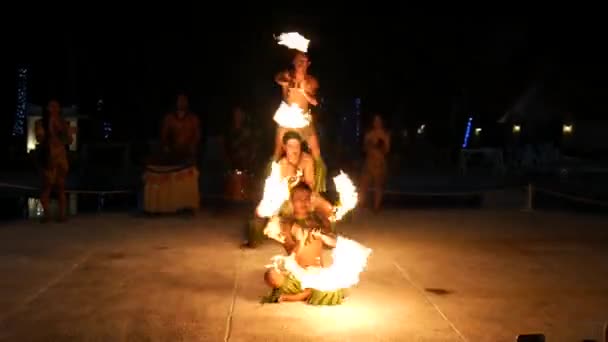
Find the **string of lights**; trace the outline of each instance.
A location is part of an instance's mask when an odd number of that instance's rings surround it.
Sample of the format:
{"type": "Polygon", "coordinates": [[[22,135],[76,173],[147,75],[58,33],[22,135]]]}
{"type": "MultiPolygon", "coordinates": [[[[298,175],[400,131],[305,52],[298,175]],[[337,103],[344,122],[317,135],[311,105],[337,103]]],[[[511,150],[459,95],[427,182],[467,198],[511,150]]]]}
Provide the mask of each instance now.
{"type": "MultiPolygon", "coordinates": [[[[102,124],[102,134],[103,138],[107,140],[111,138],[112,132],[112,125],[110,121],[103,121],[102,124]]],[[[103,113],[104,101],[101,97],[97,102],[97,111],[99,116],[103,117],[103,113]]]]}
{"type": "Polygon", "coordinates": [[[15,121],[13,129],[13,136],[20,136],[24,135],[25,131],[25,125],[27,105],[27,79],[28,69],[22,67],[17,70],[17,106],[15,116],[15,121]]]}

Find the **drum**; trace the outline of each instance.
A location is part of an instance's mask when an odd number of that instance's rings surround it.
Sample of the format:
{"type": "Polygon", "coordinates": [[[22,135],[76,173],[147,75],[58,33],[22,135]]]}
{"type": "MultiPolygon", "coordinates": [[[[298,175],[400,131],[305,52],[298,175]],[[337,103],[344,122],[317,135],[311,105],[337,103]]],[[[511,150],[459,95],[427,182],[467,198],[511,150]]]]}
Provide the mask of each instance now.
{"type": "Polygon", "coordinates": [[[247,171],[241,170],[232,170],[226,175],[225,195],[228,200],[233,201],[245,201],[251,198],[251,175],[247,171]]]}
{"type": "Polygon", "coordinates": [[[200,205],[200,198],[198,181],[199,175],[198,169],[194,166],[188,165],[168,166],[148,165],[143,175],[144,185],[144,211],[150,213],[174,213],[183,210],[198,210],[200,205]]]}

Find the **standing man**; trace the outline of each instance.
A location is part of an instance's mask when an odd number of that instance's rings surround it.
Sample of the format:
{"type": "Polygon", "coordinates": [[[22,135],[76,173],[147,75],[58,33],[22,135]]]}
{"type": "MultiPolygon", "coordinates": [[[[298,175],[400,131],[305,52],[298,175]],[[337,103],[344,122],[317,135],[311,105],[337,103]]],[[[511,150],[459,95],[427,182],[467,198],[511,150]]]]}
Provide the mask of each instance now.
{"type": "Polygon", "coordinates": [[[177,96],[176,110],[166,115],[163,121],[161,135],[161,139],[165,152],[168,152],[170,159],[179,162],[196,162],[201,135],[200,128],[200,121],[197,115],[193,113],[189,110],[189,104],[188,97],[182,93],[177,96]]]}
{"type": "Polygon", "coordinates": [[[370,185],[374,188],[373,208],[376,213],[380,210],[383,194],[383,188],[386,182],[387,166],[386,158],[390,150],[390,136],[383,124],[382,118],[378,113],[373,116],[372,128],[365,134],[364,143],[365,161],[361,179],[359,194],[361,207],[365,206],[366,195],[370,185]]]}
{"type": "Polygon", "coordinates": [[[38,161],[42,177],[42,190],[40,196],[41,203],[44,211],[44,215],[43,222],[48,222],[50,218],[50,210],[49,206],[51,193],[54,189],[57,193],[59,210],[58,221],[62,222],[66,220],[66,204],[65,183],[69,168],[67,153],[67,146],[73,142],[73,136],[75,129],[71,127],[68,122],[61,117],[61,108],[58,100],[50,100],[42,119],[36,121],[35,126],[35,135],[40,149],[38,161]]]}

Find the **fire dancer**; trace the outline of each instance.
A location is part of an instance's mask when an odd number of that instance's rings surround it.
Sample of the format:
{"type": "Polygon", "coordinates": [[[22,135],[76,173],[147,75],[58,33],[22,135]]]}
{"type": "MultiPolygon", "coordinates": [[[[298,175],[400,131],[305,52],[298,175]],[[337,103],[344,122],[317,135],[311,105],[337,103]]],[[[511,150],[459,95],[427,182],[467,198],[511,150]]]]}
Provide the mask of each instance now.
{"type": "MultiPolygon", "coordinates": [[[[336,239],[329,227],[329,221],[315,214],[312,207],[312,190],[306,183],[301,182],[291,189],[290,201],[293,208],[293,216],[283,217],[280,221],[274,220],[269,225],[278,223],[279,227],[270,228],[266,230],[268,236],[282,243],[288,255],[293,255],[294,259],[298,266],[305,269],[310,268],[320,268],[324,267],[322,255],[324,245],[336,247],[336,239]]],[[[321,291],[310,288],[303,288],[299,279],[287,269],[281,269],[271,268],[264,275],[265,282],[273,289],[270,295],[262,299],[264,303],[271,303],[297,301],[305,301],[313,305],[334,305],[341,304],[344,297],[343,290],[321,291]]]]}
{"type": "MultiPolygon", "coordinates": [[[[281,179],[288,178],[290,184],[294,185],[300,182],[305,183],[309,188],[314,189],[318,178],[315,171],[313,157],[309,154],[302,151],[302,138],[296,131],[287,131],[282,138],[282,149],[285,153],[279,161],[281,179]]],[[[263,237],[262,231],[264,224],[264,219],[257,217],[248,225],[248,239],[245,245],[253,248],[260,242],[263,237]]],[[[332,216],[334,211],[334,207],[318,193],[313,191],[311,198],[311,203],[312,207],[320,216],[328,218],[332,216]]],[[[284,214],[289,214],[292,209],[290,203],[287,201],[280,211],[284,214]]]]}
{"type": "MultiPolygon", "coordinates": [[[[316,94],[319,87],[317,80],[312,76],[308,74],[308,68],[311,63],[307,55],[302,52],[297,52],[293,62],[294,69],[289,71],[283,71],[276,75],[275,81],[281,86],[284,104],[297,108],[305,117],[311,118],[311,106],[317,106],[318,102],[316,98],[316,94]]],[[[306,143],[308,149],[314,159],[315,174],[317,175],[318,181],[313,189],[316,192],[326,192],[325,178],[326,174],[326,167],[322,159],[320,149],[318,137],[315,128],[314,123],[311,121],[302,127],[291,127],[284,123],[278,123],[275,144],[274,160],[278,160],[282,152],[282,138],[287,131],[292,130],[296,130],[301,136],[306,143]]]]}

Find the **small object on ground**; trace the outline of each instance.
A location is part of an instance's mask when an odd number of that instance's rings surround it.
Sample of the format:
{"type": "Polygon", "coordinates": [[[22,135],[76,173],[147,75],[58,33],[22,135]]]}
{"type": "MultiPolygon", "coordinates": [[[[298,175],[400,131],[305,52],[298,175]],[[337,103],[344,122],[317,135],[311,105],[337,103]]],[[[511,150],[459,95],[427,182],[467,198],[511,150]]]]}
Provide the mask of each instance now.
{"type": "Polygon", "coordinates": [[[516,341],[519,342],[545,342],[545,335],[543,334],[524,334],[522,335],[518,335],[516,341]]]}

